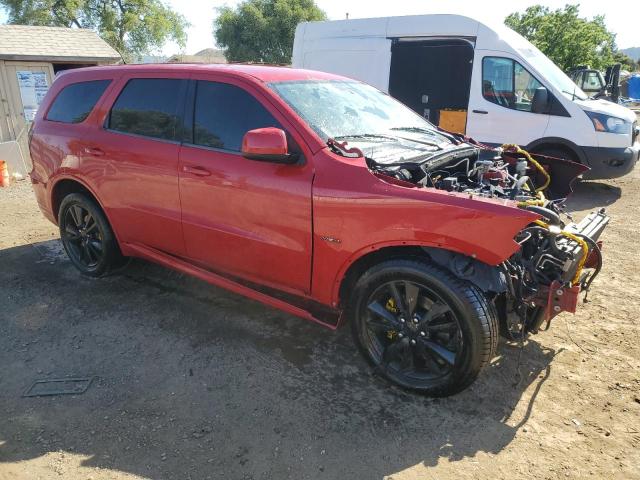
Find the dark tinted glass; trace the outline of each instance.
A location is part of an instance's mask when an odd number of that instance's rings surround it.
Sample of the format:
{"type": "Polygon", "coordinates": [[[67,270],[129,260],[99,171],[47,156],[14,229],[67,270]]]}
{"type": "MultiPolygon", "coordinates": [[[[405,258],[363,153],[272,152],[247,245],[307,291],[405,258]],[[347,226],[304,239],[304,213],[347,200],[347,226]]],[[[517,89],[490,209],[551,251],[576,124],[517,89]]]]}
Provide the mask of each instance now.
{"type": "Polygon", "coordinates": [[[234,151],[240,151],[243,137],[247,131],[258,128],[271,127],[282,128],[273,117],[256,99],[243,89],[227,84],[203,81],[199,81],[197,86],[194,119],[194,144],[234,151]]]}
{"type": "Polygon", "coordinates": [[[111,80],[96,80],[94,81],[82,82],[69,85],[62,90],[55,99],[46,117],[47,120],[68,123],[79,123],[85,120],[109,84],[111,80]]]}
{"type": "Polygon", "coordinates": [[[125,86],[112,108],[109,121],[109,128],[113,130],[157,138],[172,140],[176,138],[176,130],[178,122],[177,112],[182,80],[176,79],[132,79],[125,86]]]}

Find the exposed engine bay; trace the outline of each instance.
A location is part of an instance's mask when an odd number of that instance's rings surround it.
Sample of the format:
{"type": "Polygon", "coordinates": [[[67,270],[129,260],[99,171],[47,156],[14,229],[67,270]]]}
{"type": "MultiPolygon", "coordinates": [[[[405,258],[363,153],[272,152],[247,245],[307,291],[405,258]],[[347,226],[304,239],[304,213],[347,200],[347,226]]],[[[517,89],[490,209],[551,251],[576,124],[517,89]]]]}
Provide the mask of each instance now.
{"type": "Polygon", "coordinates": [[[528,333],[537,332],[545,321],[549,323],[554,316],[563,311],[575,312],[579,293],[587,291],[602,267],[602,258],[598,238],[610,220],[603,209],[591,214],[576,224],[564,208],[566,197],[570,194],[572,182],[586,167],[564,160],[532,155],[515,145],[505,145],[499,149],[491,149],[479,144],[460,142],[455,148],[429,155],[424,160],[412,158],[408,161],[382,162],[365,155],[357,148],[348,153],[362,153],[369,168],[376,175],[401,185],[460,193],[469,196],[512,200],[515,207],[530,211],[540,217],[518,233],[514,240],[520,245],[519,250],[496,268],[483,265],[473,268],[474,260],[468,259],[468,265],[460,266],[461,259],[453,254],[434,259],[459,275],[475,283],[493,298],[503,323],[503,330],[507,337],[521,340],[528,333]]]}

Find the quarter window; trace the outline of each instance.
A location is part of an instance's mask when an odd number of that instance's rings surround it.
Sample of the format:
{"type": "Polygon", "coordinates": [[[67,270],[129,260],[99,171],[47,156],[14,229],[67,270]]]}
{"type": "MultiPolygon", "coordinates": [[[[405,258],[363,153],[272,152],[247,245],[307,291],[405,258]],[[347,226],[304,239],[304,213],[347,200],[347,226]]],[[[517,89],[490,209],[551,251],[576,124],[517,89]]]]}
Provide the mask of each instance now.
{"type": "Polygon", "coordinates": [[[185,80],[175,79],[132,79],[126,84],[112,108],[109,118],[108,126],[111,130],[169,140],[175,140],[179,120],[178,109],[179,101],[185,80]]]}
{"type": "Polygon", "coordinates": [[[86,119],[105,90],[111,81],[107,79],[75,83],[64,87],[57,96],[54,101],[46,116],[46,120],[65,123],[80,123],[86,119]]]}
{"type": "Polygon", "coordinates": [[[491,102],[507,108],[530,112],[533,98],[536,89],[542,87],[541,83],[534,77],[519,63],[511,59],[498,57],[484,57],[483,62],[483,78],[482,89],[483,97],[491,102]]]}
{"type": "Polygon", "coordinates": [[[198,80],[196,93],[194,117],[194,143],[198,145],[240,152],[242,140],[246,132],[253,129],[268,127],[282,128],[272,115],[251,95],[241,88],[228,84],[198,80]]]}

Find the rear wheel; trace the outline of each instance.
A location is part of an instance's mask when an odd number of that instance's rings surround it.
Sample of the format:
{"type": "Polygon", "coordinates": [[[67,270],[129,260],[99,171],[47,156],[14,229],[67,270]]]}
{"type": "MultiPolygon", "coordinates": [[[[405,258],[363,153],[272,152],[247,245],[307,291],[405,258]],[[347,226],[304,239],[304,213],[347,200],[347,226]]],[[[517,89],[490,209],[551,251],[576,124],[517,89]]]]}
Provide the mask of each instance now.
{"type": "Polygon", "coordinates": [[[58,220],[61,238],[64,248],[73,264],[82,274],[95,277],[106,275],[113,269],[124,264],[124,258],[121,254],[111,227],[99,206],[93,200],[82,194],[74,193],[65,197],[61,203],[58,220]]]}
{"type": "Polygon", "coordinates": [[[447,396],[460,391],[473,382],[482,368],[491,360],[497,347],[498,323],[495,311],[486,298],[475,286],[459,279],[446,270],[425,262],[410,260],[390,260],[373,267],[362,276],[355,286],[349,307],[349,312],[354,338],[365,356],[383,376],[399,386],[433,396],[447,396]]]}

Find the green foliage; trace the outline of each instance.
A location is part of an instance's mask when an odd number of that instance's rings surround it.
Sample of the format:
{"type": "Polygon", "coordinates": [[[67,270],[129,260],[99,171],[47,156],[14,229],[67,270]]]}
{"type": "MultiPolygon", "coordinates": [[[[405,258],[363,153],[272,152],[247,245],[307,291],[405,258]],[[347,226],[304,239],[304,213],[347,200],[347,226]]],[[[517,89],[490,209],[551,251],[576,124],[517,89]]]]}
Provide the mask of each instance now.
{"type": "Polygon", "coordinates": [[[186,28],[188,24],[182,15],[178,14],[159,0],[0,0],[0,5],[8,11],[9,23],[16,24],[88,28],[96,30],[100,36],[119,52],[127,60],[135,59],[154,50],[162,47],[167,40],[173,40],[183,48],[186,42],[186,28]]]}
{"type": "Polygon", "coordinates": [[[245,62],[249,61],[279,64],[290,63],[296,26],[301,22],[322,20],[326,19],[326,14],[318,8],[313,0],[245,0],[234,8],[225,6],[219,9],[219,14],[213,25],[216,42],[226,50],[225,55],[228,61],[245,62]]]}
{"type": "Polygon", "coordinates": [[[634,60],[626,54],[620,51],[615,51],[613,57],[614,63],[620,63],[623,70],[633,71],[636,69],[637,65],[636,61],[634,60]]]}
{"type": "Polygon", "coordinates": [[[590,20],[579,17],[579,5],[567,5],[562,9],[552,10],[539,4],[526,9],[524,13],[513,13],[506,17],[505,24],[528,39],[563,70],[569,71],[581,65],[586,65],[596,69],[603,70],[609,65],[615,62],[614,54],[617,50],[615,43],[615,34],[607,30],[604,21],[604,16],[597,16],[590,20]]]}

